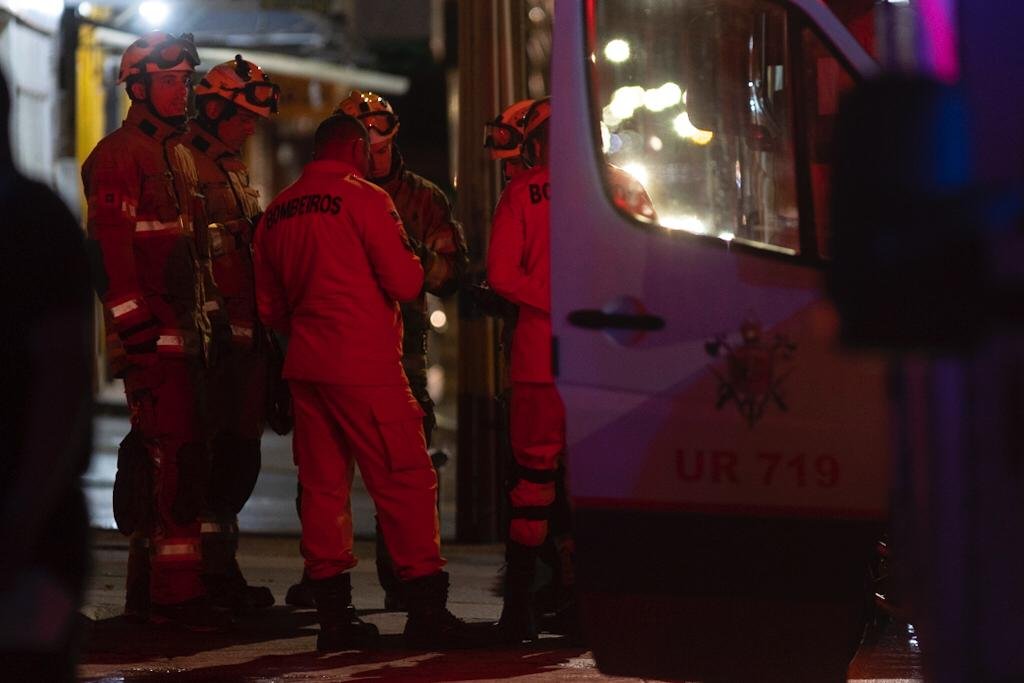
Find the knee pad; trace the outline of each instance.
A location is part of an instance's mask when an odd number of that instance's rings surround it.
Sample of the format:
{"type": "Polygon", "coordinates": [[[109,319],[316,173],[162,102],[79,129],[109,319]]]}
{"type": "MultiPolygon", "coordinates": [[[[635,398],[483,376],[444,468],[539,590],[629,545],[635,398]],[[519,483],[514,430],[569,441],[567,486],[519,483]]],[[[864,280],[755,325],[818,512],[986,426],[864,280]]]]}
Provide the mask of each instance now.
{"type": "Polygon", "coordinates": [[[113,514],[118,530],[128,537],[136,530],[147,534],[152,522],[153,494],[153,465],[142,435],[133,429],[121,442],[118,449],[117,468],[113,489],[113,514]]]}

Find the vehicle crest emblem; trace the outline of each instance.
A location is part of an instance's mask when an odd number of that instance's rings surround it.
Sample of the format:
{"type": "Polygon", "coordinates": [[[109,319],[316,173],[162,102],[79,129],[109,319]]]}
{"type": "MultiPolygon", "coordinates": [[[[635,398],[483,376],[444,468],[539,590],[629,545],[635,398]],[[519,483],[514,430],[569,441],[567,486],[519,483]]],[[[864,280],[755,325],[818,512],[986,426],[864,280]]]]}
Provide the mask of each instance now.
{"type": "Polygon", "coordinates": [[[716,408],[721,409],[728,403],[733,403],[751,428],[762,418],[766,408],[773,404],[784,412],[788,410],[782,391],[782,385],[793,369],[790,365],[797,346],[784,335],[777,333],[767,335],[760,321],[747,318],[740,327],[739,342],[730,342],[728,334],[720,334],[704,344],[708,355],[713,358],[723,358],[725,362],[724,370],[711,365],[710,369],[719,381],[716,408]]]}

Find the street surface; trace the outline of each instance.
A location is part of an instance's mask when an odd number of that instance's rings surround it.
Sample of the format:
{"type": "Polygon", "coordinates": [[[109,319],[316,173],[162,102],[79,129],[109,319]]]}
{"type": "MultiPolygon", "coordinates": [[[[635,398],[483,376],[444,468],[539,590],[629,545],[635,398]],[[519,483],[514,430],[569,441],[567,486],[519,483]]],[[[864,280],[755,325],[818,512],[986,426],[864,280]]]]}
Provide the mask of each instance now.
{"type": "MultiPolygon", "coordinates": [[[[264,462],[255,493],[241,516],[240,564],[250,583],[269,586],[278,603],[268,611],[240,619],[232,632],[219,635],[181,633],[172,629],[127,623],[121,616],[128,540],[113,529],[110,500],[118,444],[128,429],[127,417],[106,414],[96,419],[94,460],[85,481],[94,528],[94,573],[82,613],[88,624],[79,673],[82,681],[118,683],[137,681],[214,681],[254,683],[359,680],[398,681],[632,681],[600,674],[586,647],[550,637],[528,647],[445,653],[417,652],[402,649],[403,614],[383,612],[383,593],[376,580],[372,542],[364,539],[356,544],[361,563],[353,570],[354,601],[363,618],[376,624],[383,634],[383,648],[373,652],[348,652],[321,656],[315,652],[316,617],[313,610],[296,610],[283,604],[286,590],[301,577],[302,563],[298,548],[298,523],[294,509],[295,473],[291,461],[290,440],[268,433],[264,438],[264,462]]],[[[444,545],[453,582],[449,606],[458,615],[471,620],[495,621],[500,611],[500,599],[491,592],[502,562],[501,545],[444,545]]],[[[889,624],[873,633],[850,667],[850,681],[909,683],[922,680],[916,640],[905,625],[889,624]]],[[[352,493],[357,538],[373,538],[373,506],[359,478],[352,493]]],[[[454,466],[442,468],[441,498],[442,534],[447,539],[454,534],[454,466]]],[[[441,441],[452,436],[441,430],[441,441]]]]}
{"type": "MultiPolygon", "coordinates": [[[[639,681],[602,675],[585,647],[549,637],[530,647],[442,653],[403,650],[401,640],[403,614],[382,612],[383,592],[377,584],[370,541],[356,544],[362,562],[353,570],[354,602],[364,618],[380,627],[384,645],[380,651],[319,655],[315,650],[316,618],[313,610],[295,610],[282,604],[287,587],[301,576],[297,538],[243,536],[238,557],[249,582],[270,586],[279,604],[264,613],[240,619],[232,633],[218,635],[181,633],[170,628],[132,625],[121,617],[127,542],[118,532],[97,531],[94,540],[96,567],[83,613],[89,622],[79,680],[108,683],[163,681],[216,681],[254,683],[360,680],[397,681],[639,681]]],[[[459,615],[472,620],[496,620],[501,600],[490,592],[501,563],[501,546],[449,546],[445,550],[452,579],[451,610],[459,615]]],[[[908,683],[921,681],[919,656],[905,625],[888,625],[872,643],[863,646],[850,669],[850,681],[881,683],[908,683]]]]}

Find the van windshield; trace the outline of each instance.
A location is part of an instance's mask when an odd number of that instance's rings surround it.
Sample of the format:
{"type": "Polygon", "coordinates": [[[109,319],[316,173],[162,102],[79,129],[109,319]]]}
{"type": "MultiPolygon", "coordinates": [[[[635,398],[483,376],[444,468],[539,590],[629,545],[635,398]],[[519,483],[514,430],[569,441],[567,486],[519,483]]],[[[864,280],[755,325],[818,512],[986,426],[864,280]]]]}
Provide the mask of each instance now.
{"type": "Polygon", "coordinates": [[[594,64],[592,88],[594,115],[599,121],[609,197],[619,209],[643,221],[655,222],[667,228],[717,237],[793,254],[800,252],[799,221],[792,123],[793,93],[786,11],[777,4],[763,0],[599,0],[595,3],[589,51],[594,64]]]}

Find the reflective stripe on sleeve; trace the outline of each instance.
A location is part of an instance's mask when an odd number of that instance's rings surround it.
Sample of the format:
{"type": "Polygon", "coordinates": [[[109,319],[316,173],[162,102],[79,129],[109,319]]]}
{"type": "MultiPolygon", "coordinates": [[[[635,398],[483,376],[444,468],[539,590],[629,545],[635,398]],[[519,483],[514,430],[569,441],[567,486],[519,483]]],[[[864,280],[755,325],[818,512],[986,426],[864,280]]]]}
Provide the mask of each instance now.
{"type": "Polygon", "coordinates": [[[111,312],[115,319],[123,317],[140,308],[140,302],[136,299],[132,298],[116,305],[110,307],[111,312]]]}
{"type": "Polygon", "coordinates": [[[184,339],[181,335],[167,334],[161,334],[157,340],[157,351],[165,353],[184,353],[184,339]]]}
{"type": "Polygon", "coordinates": [[[181,221],[149,221],[137,221],[135,225],[135,232],[140,233],[149,233],[171,231],[181,231],[181,221]]]}
{"type": "Polygon", "coordinates": [[[254,334],[253,329],[248,327],[232,324],[231,329],[233,336],[244,339],[252,339],[254,334]]]}

